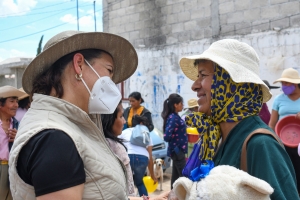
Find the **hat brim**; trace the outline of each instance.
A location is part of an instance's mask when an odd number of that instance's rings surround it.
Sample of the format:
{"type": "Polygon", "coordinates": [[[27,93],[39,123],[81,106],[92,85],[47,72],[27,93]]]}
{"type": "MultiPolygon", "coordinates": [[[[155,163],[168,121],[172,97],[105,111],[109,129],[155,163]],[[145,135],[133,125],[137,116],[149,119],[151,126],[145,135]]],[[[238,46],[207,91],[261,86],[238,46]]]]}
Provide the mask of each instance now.
{"type": "Polygon", "coordinates": [[[237,83],[252,83],[259,84],[262,86],[263,96],[263,102],[267,102],[272,96],[267,85],[262,81],[258,75],[244,67],[238,64],[222,58],[222,57],[208,53],[204,52],[203,54],[191,56],[183,57],[180,61],[179,63],[182,70],[185,75],[190,79],[194,81],[197,80],[198,71],[197,67],[193,66],[196,59],[200,59],[209,60],[217,64],[228,72],[233,81],[237,83]]]}
{"type": "Polygon", "coordinates": [[[62,40],[45,50],[36,57],[32,61],[25,70],[22,80],[23,89],[24,89],[26,93],[31,93],[33,84],[33,82],[37,76],[41,74],[45,71],[60,58],[68,54],[79,50],[88,49],[98,49],[103,50],[107,52],[112,56],[114,63],[114,73],[112,79],[115,83],[119,83],[125,80],[131,76],[135,71],[137,67],[138,63],[138,59],[137,54],[134,48],[129,41],[119,36],[113,34],[100,32],[81,32],[62,40]]]}
{"type": "Polygon", "coordinates": [[[286,78],[281,78],[277,79],[274,83],[281,82],[286,82],[296,84],[300,84],[300,79],[296,79],[286,78]]]}
{"type": "Polygon", "coordinates": [[[11,89],[8,91],[6,91],[1,94],[0,93],[0,98],[6,98],[13,97],[17,97],[18,99],[26,94],[27,93],[22,92],[17,89],[11,89]]]}

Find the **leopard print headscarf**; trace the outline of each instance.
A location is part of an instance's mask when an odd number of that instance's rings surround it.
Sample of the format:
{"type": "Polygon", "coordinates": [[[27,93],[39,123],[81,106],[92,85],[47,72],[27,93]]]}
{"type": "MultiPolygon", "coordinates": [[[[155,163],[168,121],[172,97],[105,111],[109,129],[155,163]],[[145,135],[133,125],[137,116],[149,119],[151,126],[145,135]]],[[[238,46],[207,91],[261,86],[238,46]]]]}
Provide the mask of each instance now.
{"type": "Polygon", "coordinates": [[[202,160],[212,160],[216,150],[221,135],[219,123],[222,122],[236,122],[250,116],[257,115],[262,107],[263,97],[261,86],[259,84],[249,83],[234,83],[227,71],[216,65],[211,88],[211,116],[208,116],[203,113],[196,112],[186,116],[186,124],[189,126],[196,127],[200,135],[200,139],[199,142],[201,146],[199,158],[202,160]]]}

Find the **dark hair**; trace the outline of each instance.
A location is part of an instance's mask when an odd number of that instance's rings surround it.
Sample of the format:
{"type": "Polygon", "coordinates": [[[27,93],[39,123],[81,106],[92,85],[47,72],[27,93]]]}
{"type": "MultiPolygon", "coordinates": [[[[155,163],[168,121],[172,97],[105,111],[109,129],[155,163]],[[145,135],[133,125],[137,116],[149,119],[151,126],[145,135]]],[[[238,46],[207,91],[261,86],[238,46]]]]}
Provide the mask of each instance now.
{"type": "Polygon", "coordinates": [[[138,115],[134,115],[132,118],[132,127],[134,127],[138,124],[142,124],[141,123],[144,125],[150,130],[150,123],[147,117],[138,115]]]}
{"type": "Polygon", "coordinates": [[[19,103],[19,107],[23,109],[27,109],[29,102],[30,104],[30,99],[31,98],[27,97],[21,100],[19,100],[18,105],[19,103]]]}
{"type": "Polygon", "coordinates": [[[110,55],[110,54],[102,50],[96,49],[84,49],[86,50],[81,50],[70,53],[62,57],[49,67],[49,69],[39,75],[34,79],[32,92],[30,94],[32,97],[33,93],[38,93],[46,95],[50,95],[52,88],[54,88],[56,97],[60,98],[62,97],[64,93],[63,88],[61,82],[61,80],[63,72],[67,66],[72,60],[75,54],[78,53],[82,54],[84,58],[88,61],[90,61],[95,58],[100,58],[102,54],[102,53],[106,53],[110,55]]]}
{"type": "Polygon", "coordinates": [[[0,98],[0,106],[5,106],[7,98],[8,99],[9,98],[18,99],[18,97],[12,96],[14,97],[0,98]]]}
{"type": "Polygon", "coordinates": [[[298,84],[298,88],[300,88],[300,84],[298,84]]]}
{"type": "Polygon", "coordinates": [[[139,92],[133,92],[129,95],[129,99],[131,97],[139,101],[140,99],[142,104],[144,101],[142,97],[141,98],[141,93],[139,92]]]}
{"type": "Polygon", "coordinates": [[[162,117],[164,122],[163,123],[163,132],[165,129],[168,116],[172,113],[175,113],[175,108],[174,104],[179,104],[177,103],[183,102],[183,98],[179,95],[175,93],[171,93],[173,94],[170,94],[168,99],[165,100],[163,106],[163,110],[161,114],[161,118],[162,117]]]}
{"type": "Polygon", "coordinates": [[[104,136],[107,138],[109,138],[119,143],[125,147],[125,148],[127,152],[127,149],[125,145],[123,143],[124,140],[119,138],[115,136],[112,129],[115,121],[118,116],[117,117],[119,110],[120,112],[119,106],[122,105],[121,102],[120,102],[117,107],[113,114],[101,114],[102,128],[103,126],[104,136]]]}
{"type": "MultiPolygon", "coordinates": [[[[194,61],[194,65],[196,68],[199,64],[208,62],[211,60],[202,59],[197,59],[194,61]]],[[[212,62],[213,61],[211,61],[211,62],[212,62]]]]}

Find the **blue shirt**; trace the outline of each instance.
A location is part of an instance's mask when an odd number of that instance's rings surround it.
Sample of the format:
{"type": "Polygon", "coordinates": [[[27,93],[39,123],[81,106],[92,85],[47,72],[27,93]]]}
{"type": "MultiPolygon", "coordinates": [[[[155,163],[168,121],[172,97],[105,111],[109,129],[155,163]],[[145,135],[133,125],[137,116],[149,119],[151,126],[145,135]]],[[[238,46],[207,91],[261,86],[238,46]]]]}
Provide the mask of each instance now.
{"type": "Polygon", "coordinates": [[[177,113],[173,113],[168,116],[165,128],[164,135],[164,139],[167,143],[168,141],[168,153],[167,151],[168,156],[172,156],[171,155],[174,150],[176,146],[180,149],[185,153],[187,153],[187,144],[188,140],[186,132],[186,125],[185,123],[177,113]]]}
{"type": "Polygon", "coordinates": [[[279,116],[279,120],[284,117],[289,116],[287,115],[298,114],[296,113],[300,112],[300,98],[294,101],[290,99],[287,95],[283,94],[281,94],[277,96],[276,97],[274,100],[272,109],[278,112],[279,116]]]}

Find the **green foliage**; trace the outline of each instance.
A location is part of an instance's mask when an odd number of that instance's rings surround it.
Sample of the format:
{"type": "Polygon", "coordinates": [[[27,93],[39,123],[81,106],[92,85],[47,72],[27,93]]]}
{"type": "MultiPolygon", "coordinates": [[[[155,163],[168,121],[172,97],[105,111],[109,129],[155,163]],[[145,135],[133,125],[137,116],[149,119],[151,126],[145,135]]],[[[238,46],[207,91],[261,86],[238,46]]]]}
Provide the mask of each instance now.
{"type": "Polygon", "coordinates": [[[42,35],[40,40],[39,43],[37,50],[37,55],[41,53],[42,49],[42,45],[43,37],[45,35],[42,35]]]}

